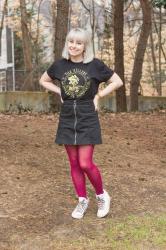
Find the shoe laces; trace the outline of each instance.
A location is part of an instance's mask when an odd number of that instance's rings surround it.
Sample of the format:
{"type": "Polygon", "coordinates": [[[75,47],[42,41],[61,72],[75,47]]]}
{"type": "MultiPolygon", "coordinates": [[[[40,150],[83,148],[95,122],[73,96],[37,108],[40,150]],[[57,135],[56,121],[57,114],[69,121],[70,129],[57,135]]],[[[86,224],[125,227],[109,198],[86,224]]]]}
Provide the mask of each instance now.
{"type": "Polygon", "coordinates": [[[81,201],[80,201],[76,207],[76,212],[81,213],[83,213],[85,210],[87,205],[87,201],[85,200],[81,201]]]}
{"type": "Polygon", "coordinates": [[[97,200],[98,204],[98,208],[99,210],[103,210],[105,205],[105,199],[103,198],[98,197],[97,200]]]}

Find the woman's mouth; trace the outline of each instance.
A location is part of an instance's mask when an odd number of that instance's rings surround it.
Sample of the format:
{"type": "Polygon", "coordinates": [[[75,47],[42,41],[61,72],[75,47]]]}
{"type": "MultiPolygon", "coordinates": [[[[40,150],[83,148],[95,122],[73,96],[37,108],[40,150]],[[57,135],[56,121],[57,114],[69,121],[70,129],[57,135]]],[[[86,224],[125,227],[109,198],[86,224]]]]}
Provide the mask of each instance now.
{"type": "Polygon", "coordinates": [[[78,51],[75,49],[69,48],[71,49],[68,50],[73,51],[78,51]]]}

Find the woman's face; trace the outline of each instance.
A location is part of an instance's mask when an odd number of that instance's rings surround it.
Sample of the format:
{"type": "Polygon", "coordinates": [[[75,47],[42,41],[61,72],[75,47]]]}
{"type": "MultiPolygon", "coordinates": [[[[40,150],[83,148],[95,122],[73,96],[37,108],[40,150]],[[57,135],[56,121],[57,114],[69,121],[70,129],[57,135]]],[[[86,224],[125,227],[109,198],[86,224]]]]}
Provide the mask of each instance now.
{"type": "Polygon", "coordinates": [[[85,47],[84,42],[75,38],[71,39],[69,39],[68,42],[68,51],[70,56],[73,57],[82,57],[83,55],[84,49],[85,47]]]}

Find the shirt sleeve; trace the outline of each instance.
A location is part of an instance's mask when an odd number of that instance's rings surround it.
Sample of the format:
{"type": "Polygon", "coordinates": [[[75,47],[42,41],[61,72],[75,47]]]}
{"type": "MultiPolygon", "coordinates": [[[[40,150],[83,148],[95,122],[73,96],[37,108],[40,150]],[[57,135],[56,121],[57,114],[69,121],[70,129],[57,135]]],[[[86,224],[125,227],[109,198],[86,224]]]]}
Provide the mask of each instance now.
{"type": "Polygon", "coordinates": [[[61,72],[60,61],[55,61],[54,64],[53,62],[51,66],[50,64],[50,66],[46,71],[49,77],[53,80],[58,79],[56,80],[61,80],[61,72]]]}
{"type": "Polygon", "coordinates": [[[114,71],[110,68],[102,61],[98,59],[94,59],[96,60],[96,68],[97,72],[96,77],[100,84],[102,82],[107,82],[111,77],[114,73],[114,71]]]}

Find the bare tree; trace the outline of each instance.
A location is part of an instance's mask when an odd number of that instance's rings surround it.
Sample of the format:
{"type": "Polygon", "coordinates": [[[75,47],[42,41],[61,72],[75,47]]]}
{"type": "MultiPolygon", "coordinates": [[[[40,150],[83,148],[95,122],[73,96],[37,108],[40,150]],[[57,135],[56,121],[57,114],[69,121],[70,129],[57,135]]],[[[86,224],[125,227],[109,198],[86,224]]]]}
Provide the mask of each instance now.
{"type": "Polygon", "coordinates": [[[28,29],[28,19],[26,7],[26,3],[25,0],[20,0],[21,21],[22,41],[23,48],[24,62],[27,75],[28,74],[24,83],[24,85],[23,89],[29,90],[33,90],[34,88],[33,84],[32,71],[33,67],[32,62],[32,51],[31,38],[30,33],[28,29]]]}
{"type": "Polygon", "coordinates": [[[157,62],[156,60],[155,49],[154,42],[153,33],[151,30],[150,35],[150,42],[151,54],[151,58],[153,66],[153,79],[151,80],[154,80],[154,86],[157,91],[158,89],[158,84],[159,86],[158,81],[158,76],[157,78],[158,74],[157,62]]]}
{"type": "Polygon", "coordinates": [[[35,57],[35,61],[36,65],[39,65],[39,48],[38,50],[39,44],[39,39],[40,31],[39,27],[40,19],[40,15],[41,5],[44,0],[40,0],[38,4],[37,14],[37,18],[36,25],[37,25],[36,30],[36,35],[33,42],[34,42],[35,57]]]}
{"type": "Polygon", "coordinates": [[[121,88],[116,91],[116,98],[117,112],[123,112],[127,111],[126,96],[125,89],[124,70],[124,53],[123,36],[124,18],[123,14],[124,2],[123,0],[119,0],[119,1],[114,0],[113,3],[114,23],[114,43],[115,63],[115,72],[120,76],[124,83],[124,84],[121,88]]]}
{"type": "MultiPolygon", "coordinates": [[[[38,2],[37,9],[37,13],[36,28],[35,35],[33,38],[31,35],[31,41],[33,44],[33,62],[35,62],[35,67],[33,69],[33,81],[35,90],[38,90],[39,86],[40,87],[38,83],[38,79],[40,78],[41,72],[40,65],[41,67],[40,60],[40,50],[41,46],[40,41],[40,18],[41,6],[44,0],[39,0],[38,2]]],[[[32,11],[33,13],[33,8],[32,11]]],[[[34,6],[33,7],[34,9],[34,6]]]]}
{"type": "MultiPolygon", "coordinates": [[[[56,0],[52,0],[51,3],[51,12],[52,26],[52,48],[54,52],[55,50],[55,38],[56,26],[56,22],[57,10],[56,12],[57,8],[57,2],[56,0]]],[[[54,59],[54,54],[53,57],[54,59]]]]}
{"type": "MultiPolygon", "coordinates": [[[[164,16],[162,12],[162,6],[159,6],[159,10],[155,11],[155,9],[153,9],[153,22],[154,28],[158,38],[158,44],[157,42],[158,52],[158,63],[155,57],[155,51],[153,48],[154,52],[153,51],[154,56],[152,57],[153,61],[153,62],[156,66],[154,70],[155,75],[156,87],[155,85],[158,95],[161,96],[162,94],[162,84],[164,79],[162,79],[162,59],[164,59],[166,63],[166,56],[164,48],[164,45],[165,39],[162,39],[162,24],[164,24],[164,21],[163,16],[164,16]]],[[[152,41],[151,43],[152,45],[153,40],[150,41],[152,41]]],[[[154,45],[153,46],[154,48],[154,45]]]]}
{"type": "Polygon", "coordinates": [[[133,68],[131,80],[130,96],[131,100],[131,105],[130,107],[131,111],[135,111],[138,110],[138,90],[140,83],[140,82],[142,75],[142,71],[144,56],[146,49],[148,39],[151,29],[151,14],[152,10],[151,1],[149,0],[140,0],[143,16],[143,21],[141,29],[141,31],[138,43],[136,50],[133,68]]]}
{"type": "MultiPolygon", "coordinates": [[[[97,7],[97,6],[94,0],[88,1],[88,7],[87,4],[85,4],[84,0],[79,0],[82,5],[84,8],[88,13],[90,21],[90,25],[92,33],[92,40],[93,52],[95,56],[95,40],[94,42],[96,29],[97,24],[96,11],[95,11],[97,7]]],[[[102,9],[99,9],[101,10],[97,13],[98,15],[99,17],[100,15],[100,13],[102,9]]],[[[104,6],[103,7],[104,9],[104,6]]]]}
{"type": "MultiPolygon", "coordinates": [[[[56,7],[56,11],[52,10],[52,17],[53,25],[55,28],[54,50],[54,59],[57,60],[61,58],[62,52],[65,42],[66,35],[68,30],[68,24],[69,6],[69,0],[65,0],[61,1],[62,0],[57,0],[56,3],[54,1],[52,5],[55,9],[56,7]]],[[[60,99],[58,98],[54,98],[54,93],[52,92],[49,94],[52,96],[51,101],[52,110],[55,111],[59,110],[60,108],[60,99]]],[[[58,81],[55,81],[56,85],[60,85],[58,81]]]]}
{"type": "Polygon", "coordinates": [[[158,93],[161,97],[162,93],[162,82],[161,67],[161,40],[162,36],[161,38],[162,24],[162,17],[161,8],[160,6],[159,13],[159,84],[157,90],[158,88],[158,93]]]}
{"type": "Polygon", "coordinates": [[[54,51],[55,55],[55,60],[60,58],[61,56],[64,45],[67,32],[68,28],[68,22],[69,4],[69,0],[65,0],[61,1],[62,0],[57,0],[57,11],[56,22],[55,39],[54,51]]]}

